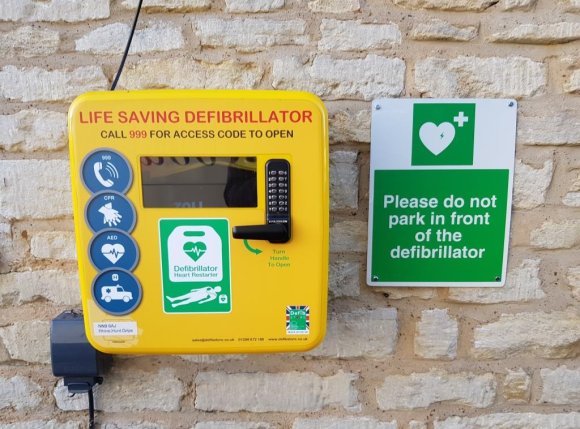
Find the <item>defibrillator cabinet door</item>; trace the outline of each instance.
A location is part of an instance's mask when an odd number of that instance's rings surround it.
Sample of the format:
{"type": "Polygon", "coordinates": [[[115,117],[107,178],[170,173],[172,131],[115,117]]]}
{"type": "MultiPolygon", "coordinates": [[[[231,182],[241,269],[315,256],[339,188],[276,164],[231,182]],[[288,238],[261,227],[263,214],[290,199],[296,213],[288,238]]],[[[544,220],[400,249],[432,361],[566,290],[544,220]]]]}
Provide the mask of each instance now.
{"type": "Polygon", "coordinates": [[[94,347],[106,353],[222,353],[300,351],[314,347],[325,337],[328,263],[328,150],[327,113],[319,99],[307,93],[276,91],[181,91],[165,90],[89,93],[76,98],[69,111],[70,153],[81,292],[87,337],[94,347]]]}

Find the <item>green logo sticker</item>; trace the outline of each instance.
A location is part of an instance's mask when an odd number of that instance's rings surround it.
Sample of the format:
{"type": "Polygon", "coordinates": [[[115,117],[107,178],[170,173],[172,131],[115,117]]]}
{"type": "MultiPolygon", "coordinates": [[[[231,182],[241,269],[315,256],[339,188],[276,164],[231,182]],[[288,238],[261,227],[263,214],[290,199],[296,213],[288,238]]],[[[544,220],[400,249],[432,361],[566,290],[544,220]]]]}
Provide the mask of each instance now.
{"type": "Polygon", "coordinates": [[[163,308],[166,313],[226,313],[231,311],[230,251],[229,238],[229,225],[227,219],[161,219],[159,223],[160,233],[162,276],[163,308]]]}
{"type": "Polygon", "coordinates": [[[308,334],[310,326],[310,310],[309,306],[286,306],[286,334],[308,334]]]}
{"type": "Polygon", "coordinates": [[[414,103],[413,110],[412,157],[410,165],[473,165],[474,145],[475,104],[471,103],[444,104],[440,103],[414,103]]]}

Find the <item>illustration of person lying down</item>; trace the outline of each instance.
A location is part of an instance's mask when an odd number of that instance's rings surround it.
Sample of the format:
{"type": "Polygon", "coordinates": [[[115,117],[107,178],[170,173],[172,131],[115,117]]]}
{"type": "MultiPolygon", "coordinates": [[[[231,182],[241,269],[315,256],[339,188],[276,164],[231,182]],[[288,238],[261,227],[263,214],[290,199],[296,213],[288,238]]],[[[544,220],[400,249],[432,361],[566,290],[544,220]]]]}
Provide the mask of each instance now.
{"type": "Polygon", "coordinates": [[[202,304],[203,303],[215,300],[217,298],[217,294],[222,290],[220,286],[214,287],[206,287],[197,289],[193,289],[186,294],[179,296],[175,297],[171,297],[167,296],[166,297],[172,304],[170,305],[174,308],[183,305],[194,303],[202,304]]]}

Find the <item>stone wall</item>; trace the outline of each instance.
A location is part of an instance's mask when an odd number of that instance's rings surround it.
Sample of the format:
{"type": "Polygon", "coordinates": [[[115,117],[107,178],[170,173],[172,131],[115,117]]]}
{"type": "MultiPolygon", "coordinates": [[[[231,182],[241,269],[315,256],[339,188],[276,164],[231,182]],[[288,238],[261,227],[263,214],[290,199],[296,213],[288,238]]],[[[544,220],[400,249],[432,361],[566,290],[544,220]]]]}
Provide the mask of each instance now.
{"type": "MultiPolygon", "coordinates": [[[[99,422],[107,429],[193,428],[198,429],[562,429],[580,428],[580,114],[580,1],[570,0],[146,0],[120,88],[217,88],[302,89],[319,94],[330,112],[331,210],[330,312],[327,338],[322,346],[304,355],[166,356],[119,356],[95,396],[99,422]],[[519,102],[514,201],[507,285],[501,289],[370,289],[364,282],[368,203],[370,100],[376,97],[515,97],[519,102]]],[[[81,92],[107,89],[118,65],[138,0],[0,0],[0,299],[0,429],[86,428],[86,396],[70,397],[51,373],[48,338],[49,320],[65,309],[79,306],[67,149],[66,112],[70,101],[81,92]]]]}

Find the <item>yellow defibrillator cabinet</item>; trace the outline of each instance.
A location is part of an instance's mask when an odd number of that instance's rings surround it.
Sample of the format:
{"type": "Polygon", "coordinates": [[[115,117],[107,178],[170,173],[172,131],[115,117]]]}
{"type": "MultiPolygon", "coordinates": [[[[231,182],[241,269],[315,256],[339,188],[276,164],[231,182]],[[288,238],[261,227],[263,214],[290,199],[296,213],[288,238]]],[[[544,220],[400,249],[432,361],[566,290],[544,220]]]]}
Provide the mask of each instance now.
{"type": "Polygon", "coordinates": [[[319,99],[307,93],[275,91],[149,90],[89,93],[76,98],[69,111],[70,153],[79,272],[86,334],[93,347],[106,353],[229,353],[301,351],[315,347],[325,336],[328,263],[328,145],[327,112],[319,99]]]}

